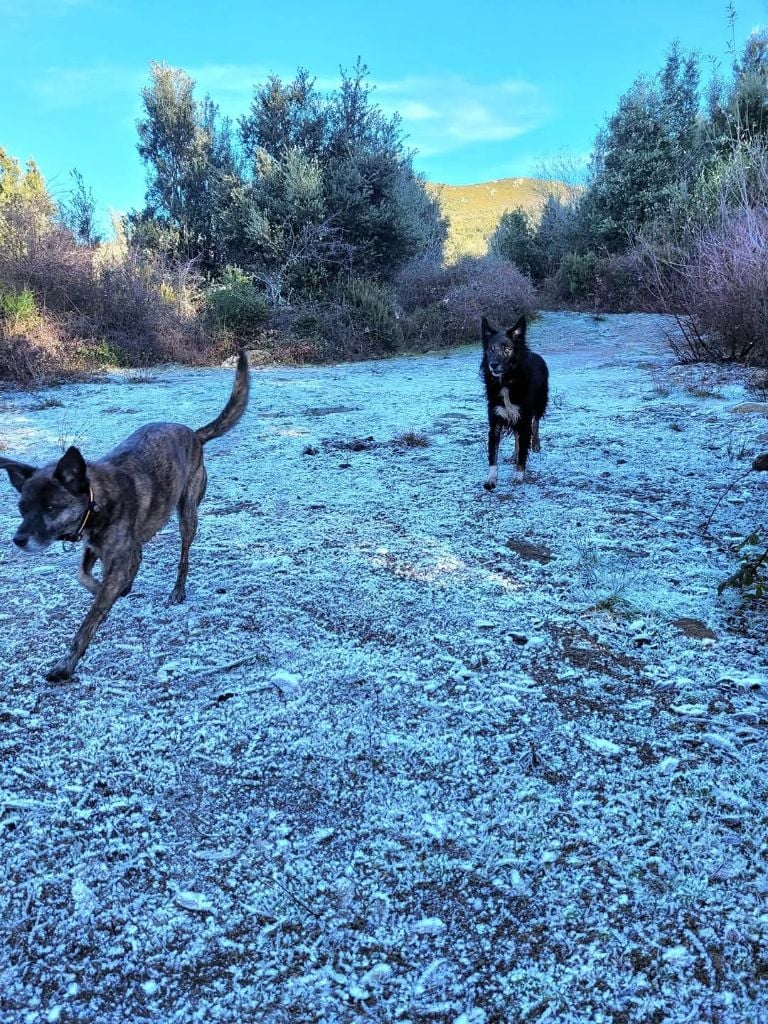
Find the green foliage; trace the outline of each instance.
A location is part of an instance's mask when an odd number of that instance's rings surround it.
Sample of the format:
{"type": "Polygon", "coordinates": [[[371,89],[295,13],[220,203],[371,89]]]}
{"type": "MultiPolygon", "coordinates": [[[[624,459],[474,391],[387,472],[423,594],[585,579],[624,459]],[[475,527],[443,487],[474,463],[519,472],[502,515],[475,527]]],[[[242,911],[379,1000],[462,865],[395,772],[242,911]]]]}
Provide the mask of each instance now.
{"type": "Polygon", "coordinates": [[[43,178],[35,162],[31,160],[27,161],[26,169],[22,172],[19,162],[0,147],[0,211],[6,210],[10,207],[24,207],[33,209],[40,218],[48,220],[53,217],[56,207],[46,188],[43,178]]]}
{"type": "Polygon", "coordinates": [[[768,136],[768,30],[761,29],[753,32],[746,42],[740,59],[733,64],[731,81],[727,85],[716,78],[711,85],[708,100],[708,133],[717,153],[727,152],[737,143],[747,143],[768,136]]]}
{"type": "Polygon", "coordinates": [[[395,352],[402,346],[403,334],[396,309],[392,289],[375,281],[358,278],[349,278],[340,284],[338,294],[341,305],[349,319],[350,327],[361,330],[377,352],[395,352]]]}
{"type": "Polygon", "coordinates": [[[91,343],[88,347],[88,354],[96,367],[100,368],[113,367],[122,367],[127,365],[126,359],[124,353],[114,344],[107,339],[102,339],[97,342],[91,343]]]}
{"type": "Polygon", "coordinates": [[[503,214],[494,232],[489,240],[489,252],[512,262],[519,270],[536,278],[540,277],[540,261],[536,244],[536,230],[528,213],[520,207],[503,214]]]}
{"type": "Polygon", "coordinates": [[[592,179],[583,200],[583,213],[598,245],[612,252],[626,250],[637,231],[662,216],[669,206],[674,190],[691,179],[697,169],[699,81],[698,59],[692,54],[684,57],[676,43],[671,49],[661,70],[653,79],[639,78],[621,99],[617,109],[598,138],[593,158],[592,179]]]}
{"type": "Polygon", "coordinates": [[[581,303],[586,302],[594,292],[597,282],[598,257],[592,252],[580,253],[572,252],[566,254],[561,262],[556,275],[556,279],[560,295],[566,302],[581,303]]]}
{"type": "MultiPolygon", "coordinates": [[[[17,160],[0,147],[0,284],[5,282],[1,264],[6,260],[25,259],[48,236],[54,233],[56,227],[55,218],[57,207],[47,190],[42,175],[33,160],[28,161],[24,172],[17,160]]],[[[19,282],[14,279],[12,283],[15,287],[19,282]]]]}
{"type": "Polygon", "coordinates": [[[71,174],[74,184],[69,196],[60,205],[60,216],[63,223],[72,233],[77,241],[86,246],[97,245],[101,240],[101,236],[96,227],[96,201],[92,190],[85,183],[83,176],[77,169],[72,169],[71,174]]]}
{"type": "Polygon", "coordinates": [[[4,320],[10,329],[15,332],[23,330],[24,328],[37,322],[40,315],[34,295],[30,289],[25,287],[19,291],[15,291],[0,288],[0,319],[4,320]]]}
{"type": "Polygon", "coordinates": [[[153,62],[150,71],[152,84],[142,90],[143,117],[138,123],[138,152],[147,166],[146,210],[129,218],[129,223],[144,244],[154,236],[145,226],[156,221],[159,232],[165,229],[169,238],[175,237],[176,254],[183,259],[197,258],[205,269],[215,268],[220,258],[219,222],[226,203],[227,185],[236,172],[229,121],[219,118],[218,109],[208,98],[198,102],[194,96],[194,81],[181,70],[153,62]]]}
{"type": "Polygon", "coordinates": [[[308,155],[317,157],[322,153],[327,133],[327,120],[324,115],[322,101],[307,70],[299,68],[294,82],[284,83],[276,76],[270,76],[265,83],[256,87],[249,113],[240,119],[240,136],[247,158],[253,162],[258,161],[260,150],[276,159],[287,149],[294,148],[308,155]]]}
{"type": "Polygon", "coordinates": [[[768,595],[768,548],[761,550],[762,546],[760,532],[754,531],[741,542],[738,547],[740,554],[740,567],[733,575],[718,585],[718,593],[723,593],[725,589],[732,588],[739,589],[747,596],[759,598],[768,595]]]}
{"type": "Polygon", "coordinates": [[[208,289],[205,295],[205,307],[209,316],[217,326],[231,332],[237,339],[246,340],[250,338],[262,327],[269,317],[269,307],[263,291],[257,287],[249,276],[237,267],[228,266],[215,285],[208,289]]]}
{"type": "Polygon", "coordinates": [[[288,84],[273,76],[256,88],[249,112],[238,122],[242,159],[235,154],[228,122],[220,120],[214,103],[194,99],[194,82],[181,70],[152,64],[152,84],[142,92],[145,116],[139,123],[139,151],[148,168],[147,206],[129,219],[133,243],[199,262],[203,270],[215,276],[228,264],[240,265],[262,284],[271,303],[278,307],[298,295],[313,299],[331,289],[335,280],[349,272],[365,277],[390,278],[400,263],[431,248],[441,252],[447,229],[438,204],[412,169],[411,156],[404,148],[398,119],[386,117],[373,100],[367,69],[358,61],[351,72],[343,72],[340,87],[322,95],[304,69],[288,84]]]}

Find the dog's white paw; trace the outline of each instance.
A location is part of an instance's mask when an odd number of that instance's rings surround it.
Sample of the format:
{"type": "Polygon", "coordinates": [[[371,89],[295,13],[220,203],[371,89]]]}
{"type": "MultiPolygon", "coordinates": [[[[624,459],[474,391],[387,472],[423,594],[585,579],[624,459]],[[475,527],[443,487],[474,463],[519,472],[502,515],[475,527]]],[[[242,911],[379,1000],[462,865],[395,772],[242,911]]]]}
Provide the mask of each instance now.
{"type": "Polygon", "coordinates": [[[519,469],[515,471],[513,479],[516,484],[523,484],[525,476],[525,471],[519,469]]]}

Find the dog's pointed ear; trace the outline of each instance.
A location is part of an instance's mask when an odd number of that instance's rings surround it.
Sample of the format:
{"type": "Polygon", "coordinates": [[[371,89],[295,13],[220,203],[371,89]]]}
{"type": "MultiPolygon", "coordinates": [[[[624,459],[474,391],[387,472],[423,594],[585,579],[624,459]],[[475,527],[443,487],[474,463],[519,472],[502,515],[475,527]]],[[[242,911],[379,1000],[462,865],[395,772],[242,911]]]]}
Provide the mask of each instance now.
{"type": "Polygon", "coordinates": [[[507,337],[514,343],[518,343],[525,342],[527,323],[526,316],[521,316],[513,327],[509,328],[506,332],[507,337]]]}
{"type": "Polygon", "coordinates": [[[494,329],[484,315],[481,320],[481,332],[483,344],[486,345],[492,336],[496,333],[494,329]]]}
{"type": "Polygon", "coordinates": [[[73,494],[77,495],[87,492],[88,487],[86,463],[80,451],[75,446],[70,446],[57,464],[53,477],[73,494]]]}
{"type": "Polygon", "coordinates": [[[37,471],[34,467],[5,458],[0,458],[0,469],[5,469],[8,474],[11,484],[17,491],[21,492],[25,482],[37,471]]]}

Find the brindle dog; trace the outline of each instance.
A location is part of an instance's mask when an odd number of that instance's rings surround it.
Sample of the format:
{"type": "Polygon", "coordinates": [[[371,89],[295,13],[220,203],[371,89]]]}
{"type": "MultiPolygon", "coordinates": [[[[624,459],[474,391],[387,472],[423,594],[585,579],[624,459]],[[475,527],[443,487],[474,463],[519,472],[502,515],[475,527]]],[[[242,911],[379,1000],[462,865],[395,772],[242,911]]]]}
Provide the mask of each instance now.
{"type": "Polygon", "coordinates": [[[69,447],[61,459],[39,468],[0,457],[0,469],[5,469],[13,486],[20,492],[19,510],[23,519],[13,539],[20,548],[27,549],[30,540],[43,547],[56,540],[73,541],[86,540],[77,579],[94,595],[94,602],[74,638],[69,653],[46,674],[49,681],[69,680],[99,625],[104,620],[118,597],[129,594],[141,561],[143,544],[150,540],[177,509],[182,545],[176,581],[169,600],[172,604],[184,602],[189,550],[197,529],[198,507],[205,493],[207,478],[203,460],[203,444],[231,430],[245,413],[249,390],[248,363],[244,352],[240,353],[231,397],[218,417],[197,431],[175,423],[153,423],[145,425],[100,459],[88,463],[76,447],[69,447]],[[97,559],[103,562],[100,582],[91,574],[97,559]]]}
{"type": "Polygon", "coordinates": [[[545,413],[548,399],[548,369],[543,357],[529,350],[526,343],[527,318],[521,317],[514,326],[504,331],[496,331],[483,316],[481,326],[483,350],[481,370],[485,385],[489,426],[488,441],[489,474],[484,484],[485,489],[492,490],[496,487],[498,470],[498,451],[502,434],[511,432],[515,434],[516,482],[523,482],[529,449],[540,451],[539,421],[545,413]]]}

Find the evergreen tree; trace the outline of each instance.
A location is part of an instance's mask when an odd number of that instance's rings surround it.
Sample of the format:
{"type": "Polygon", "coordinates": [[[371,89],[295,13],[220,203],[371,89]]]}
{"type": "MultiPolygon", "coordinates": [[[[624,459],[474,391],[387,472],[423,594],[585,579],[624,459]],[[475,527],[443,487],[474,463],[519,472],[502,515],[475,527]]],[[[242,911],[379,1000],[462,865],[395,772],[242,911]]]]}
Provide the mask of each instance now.
{"type": "Polygon", "coordinates": [[[536,278],[540,276],[539,262],[535,248],[535,240],[536,232],[527,213],[521,208],[505,211],[489,240],[489,251],[513,263],[522,271],[536,278]]]}
{"type": "Polygon", "coordinates": [[[386,117],[374,102],[366,68],[359,60],[351,72],[342,71],[340,88],[323,97],[306,71],[300,70],[293,82],[285,84],[273,76],[255,91],[249,114],[239,122],[241,139],[249,164],[249,180],[238,188],[228,220],[230,260],[253,270],[282,301],[292,289],[318,290],[342,271],[388,279],[407,258],[430,251],[442,251],[447,229],[438,206],[412,168],[411,156],[403,148],[399,119],[386,117]]]}
{"type": "Polygon", "coordinates": [[[182,70],[153,62],[150,71],[152,83],[141,91],[145,115],[138,123],[139,153],[147,166],[148,176],[145,211],[129,219],[136,240],[145,242],[164,238],[166,247],[185,259],[197,258],[205,270],[212,270],[219,262],[221,207],[226,203],[227,187],[237,171],[229,122],[219,119],[217,107],[206,97],[201,103],[194,98],[194,81],[182,70]]]}
{"type": "Polygon", "coordinates": [[[86,185],[82,175],[77,169],[73,169],[71,173],[74,185],[67,199],[60,204],[60,216],[63,223],[72,233],[77,241],[85,245],[98,245],[101,240],[101,236],[97,229],[95,220],[96,202],[92,190],[86,185]]]}
{"type": "Polygon", "coordinates": [[[699,168],[698,138],[699,70],[696,55],[684,56],[676,43],[671,49],[660,73],[653,78],[639,77],[628,92],[621,97],[618,108],[598,137],[593,157],[591,181],[582,201],[581,217],[599,248],[615,252],[625,249],[634,235],[663,214],[680,188],[685,188],[699,168]]]}
{"type": "Polygon", "coordinates": [[[256,87],[249,114],[240,119],[240,138],[247,158],[252,162],[256,161],[260,150],[278,159],[286,149],[296,148],[310,156],[318,157],[324,152],[327,123],[321,98],[315,88],[315,82],[306,70],[300,68],[293,82],[285,84],[276,76],[272,76],[262,85],[256,87]]]}
{"type": "Polygon", "coordinates": [[[716,152],[722,153],[732,149],[735,144],[768,137],[768,30],[763,29],[752,33],[746,43],[741,56],[733,65],[731,82],[726,86],[721,80],[714,80],[710,88],[709,101],[709,130],[716,152]]]}
{"type": "Polygon", "coordinates": [[[0,147],[0,208],[5,207],[6,211],[12,208],[33,210],[36,216],[44,220],[51,220],[56,210],[56,206],[47,189],[42,175],[34,160],[29,159],[23,172],[17,160],[0,147]]]}

